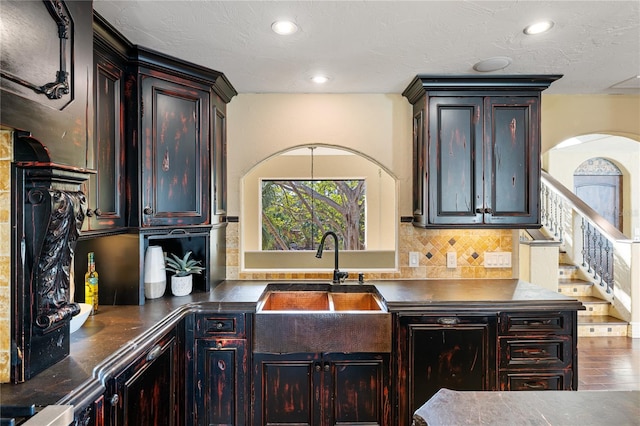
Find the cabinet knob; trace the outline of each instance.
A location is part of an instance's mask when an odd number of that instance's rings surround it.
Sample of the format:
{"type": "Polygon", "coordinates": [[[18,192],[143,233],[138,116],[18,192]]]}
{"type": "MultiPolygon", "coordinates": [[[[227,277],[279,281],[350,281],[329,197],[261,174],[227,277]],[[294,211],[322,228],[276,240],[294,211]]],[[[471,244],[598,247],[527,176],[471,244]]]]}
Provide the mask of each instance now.
{"type": "Polygon", "coordinates": [[[119,400],[119,395],[117,394],[113,394],[110,399],[109,402],[111,406],[115,406],[118,404],[119,400]]]}
{"type": "Polygon", "coordinates": [[[94,210],[94,212],[96,216],[100,216],[102,215],[102,211],[98,208],[94,210]]]}
{"type": "Polygon", "coordinates": [[[145,215],[150,215],[154,213],[153,209],[149,206],[145,206],[147,207],[144,207],[143,212],[145,215]]]}
{"type": "Polygon", "coordinates": [[[327,364],[324,364],[324,371],[327,372],[330,370],[330,366],[327,362],[327,364]]]}
{"type": "Polygon", "coordinates": [[[146,359],[147,361],[151,361],[158,357],[160,354],[162,349],[160,345],[156,345],[153,349],[151,349],[147,355],[146,359]]]}
{"type": "Polygon", "coordinates": [[[315,366],[315,368],[316,372],[320,372],[321,370],[321,366],[318,362],[315,366]]]}
{"type": "Polygon", "coordinates": [[[224,323],[222,322],[217,322],[216,327],[219,330],[223,328],[224,327],[224,323]]]}
{"type": "Polygon", "coordinates": [[[90,209],[87,209],[86,213],[86,217],[93,217],[94,215],[94,210],[93,210],[89,208],[90,209]]]}

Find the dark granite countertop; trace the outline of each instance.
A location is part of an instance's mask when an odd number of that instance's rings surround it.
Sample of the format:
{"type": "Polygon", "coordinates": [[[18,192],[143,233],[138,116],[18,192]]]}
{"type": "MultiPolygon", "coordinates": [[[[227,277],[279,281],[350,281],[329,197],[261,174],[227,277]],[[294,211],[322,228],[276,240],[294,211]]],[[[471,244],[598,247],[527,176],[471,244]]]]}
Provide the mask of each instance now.
{"type": "MultiPolygon", "coordinates": [[[[58,363],[23,384],[0,384],[0,401],[5,405],[13,404],[17,405],[34,404],[42,406],[69,400],[69,396],[83,388],[94,388],[95,392],[100,391],[99,374],[105,363],[115,352],[124,353],[139,349],[157,328],[170,326],[192,312],[254,312],[257,302],[268,284],[272,282],[296,282],[292,281],[235,281],[229,280],[218,285],[208,293],[195,292],[187,296],[173,297],[168,290],[165,297],[146,301],[143,306],[102,306],[97,314],[90,317],[81,329],[70,335],[70,355],[58,363]]],[[[386,302],[390,312],[441,311],[453,309],[476,310],[495,310],[552,309],[575,310],[583,309],[582,304],[574,299],[529,283],[517,280],[502,279],[498,280],[403,280],[366,282],[375,286],[386,302]]]]}
{"type": "Polygon", "coordinates": [[[640,425],[640,391],[530,391],[524,392],[456,391],[441,389],[434,396],[415,412],[414,419],[416,426],[482,425],[509,426],[526,425],[530,426],[605,425],[640,425]]]}

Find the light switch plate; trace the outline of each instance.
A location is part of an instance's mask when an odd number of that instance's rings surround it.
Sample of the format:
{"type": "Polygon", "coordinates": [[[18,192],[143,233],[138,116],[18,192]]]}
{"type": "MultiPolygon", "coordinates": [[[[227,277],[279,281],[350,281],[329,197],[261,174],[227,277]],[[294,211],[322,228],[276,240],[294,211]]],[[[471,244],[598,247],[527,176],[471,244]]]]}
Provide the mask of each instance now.
{"type": "Polygon", "coordinates": [[[484,268],[511,268],[512,264],[511,257],[511,252],[485,252],[484,257],[484,268]]]}
{"type": "Polygon", "coordinates": [[[456,268],[457,266],[457,256],[456,252],[447,252],[446,256],[446,260],[447,268],[456,268]]]}
{"type": "Polygon", "coordinates": [[[412,267],[418,267],[419,265],[419,259],[420,253],[418,252],[410,252],[409,255],[409,266],[412,267]]]}

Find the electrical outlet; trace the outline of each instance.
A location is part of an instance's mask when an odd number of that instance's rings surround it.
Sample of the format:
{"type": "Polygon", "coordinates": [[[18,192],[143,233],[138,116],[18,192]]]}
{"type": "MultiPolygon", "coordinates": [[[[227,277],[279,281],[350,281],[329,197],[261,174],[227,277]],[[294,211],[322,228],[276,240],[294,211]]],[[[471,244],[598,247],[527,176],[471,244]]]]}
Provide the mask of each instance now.
{"type": "Polygon", "coordinates": [[[456,268],[457,266],[457,256],[456,252],[447,252],[446,257],[446,264],[447,268],[456,268]]]}
{"type": "Polygon", "coordinates": [[[409,255],[409,266],[412,267],[418,267],[419,265],[419,259],[420,253],[418,252],[410,252],[409,255]]]}

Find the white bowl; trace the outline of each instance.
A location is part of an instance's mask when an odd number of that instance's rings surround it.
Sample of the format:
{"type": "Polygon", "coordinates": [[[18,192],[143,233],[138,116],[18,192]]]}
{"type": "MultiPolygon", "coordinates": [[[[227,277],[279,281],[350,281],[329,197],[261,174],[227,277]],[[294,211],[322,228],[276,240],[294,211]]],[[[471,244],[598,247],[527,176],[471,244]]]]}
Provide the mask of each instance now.
{"type": "Polygon", "coordinates": [[[71,318],[70,327],[70,333],[77,331],[85,322],[90,314],[92,310],[92,305],[84,303],[77,303],[81,310],[77,315],[71,318]]]}

